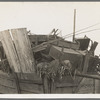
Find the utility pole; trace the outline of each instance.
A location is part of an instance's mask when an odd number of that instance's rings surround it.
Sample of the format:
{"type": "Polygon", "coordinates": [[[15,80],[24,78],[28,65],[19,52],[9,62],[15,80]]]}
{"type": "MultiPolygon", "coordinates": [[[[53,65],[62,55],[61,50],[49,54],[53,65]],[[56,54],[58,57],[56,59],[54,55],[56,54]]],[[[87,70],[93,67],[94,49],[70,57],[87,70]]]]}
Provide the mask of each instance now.
{"type": "Polygon", "coordinates": [[[73,31],[73,42],[75,42],[75,30],[76,18],[76,9],[74,9],[74,20],[73,31]]]}

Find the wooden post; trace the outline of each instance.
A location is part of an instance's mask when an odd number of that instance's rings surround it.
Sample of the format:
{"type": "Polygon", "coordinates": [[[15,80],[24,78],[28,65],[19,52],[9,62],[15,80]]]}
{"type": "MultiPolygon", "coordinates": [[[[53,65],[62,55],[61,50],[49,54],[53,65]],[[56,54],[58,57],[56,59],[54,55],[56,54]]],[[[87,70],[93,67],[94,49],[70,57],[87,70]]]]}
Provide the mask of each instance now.
{"type": "Polygon", "coordinates": [[[76,18],[76,9],[74,9],[74,20],[73,31],[73,42],[75,42],[75,30],[76,18]]]}
{"type": "Polygon", "coordinates": [[[56,82],[51,81],[51,93],[55,93],[56,87],[56,82]]]}
{"type": "Polygon", "coordinates": [[[42,79],[43,81],[43,85],[44,93],[49,93],[49,88],[47,75],[43,75],[42,79]]]}

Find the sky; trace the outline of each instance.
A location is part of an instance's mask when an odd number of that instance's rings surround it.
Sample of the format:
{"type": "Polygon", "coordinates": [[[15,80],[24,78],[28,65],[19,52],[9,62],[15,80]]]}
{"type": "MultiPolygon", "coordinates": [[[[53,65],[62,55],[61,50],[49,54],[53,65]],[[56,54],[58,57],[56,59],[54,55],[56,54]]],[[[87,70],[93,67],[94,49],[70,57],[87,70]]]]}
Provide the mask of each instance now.
{"type": "MultiPolygon", "coordinates": [[[[61,35],[64,36],[68,34],[73,32],[73,25],[74,9],[76,9],[76,23],[75,30],[77,31],[84,28],[88,27],[95,24],[99,23],[99,24],[93,27],[87,29],[82,31],[87,31],[95,29],[100,29],[100,2],[0,2],[0,31],[16,28],[26,28],[32,32],[30,33],[37,34],[49,34],[52,30],[53,28],[58,29],[61,31],[61,35]]],[[[94,41],[98,41],[96,42],[100,43],[100,30],[96,30],[90,32],[84,33],[80,35],[76,35],[76,38],[83,37],[85,35],[90,38],[94,41]]],[[[98,55],[100,54],[100,44],[98,44],[95,54],[98,55]]],[[[65,38],[68,40],[72,40],[72,36],[71,38],[65,38]]]]}

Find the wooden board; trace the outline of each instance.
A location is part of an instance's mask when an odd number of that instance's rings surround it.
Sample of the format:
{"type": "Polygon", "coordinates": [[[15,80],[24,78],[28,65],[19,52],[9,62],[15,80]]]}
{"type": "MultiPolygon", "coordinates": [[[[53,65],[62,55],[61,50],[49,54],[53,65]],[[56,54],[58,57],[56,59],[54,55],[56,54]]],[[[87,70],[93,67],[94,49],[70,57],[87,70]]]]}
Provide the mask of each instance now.
{"type": "Polygon", "coordinates": [[[4,48],[4,50],[6,54],[7,58],[11,68],[12,68],[12,70],[16,72],[20,72],[21,70],[20,68],[20,64],[17,56],[16,51],[14,47],[12,39],[9,31],[8,30],[4,30],[6,31],[0,32],[0,39],[4,48]]]}
{"type": "Polygon", "coordinates": [[[56,88],[56,89],[55,93],[60,94],[68,93],[72,93],[73,88],[71,87],[66,87],[68,88],[64,87],[62,88],[56,88]]]}
{"type": "Polygon", "coordinates": [[[0,77],[0,85],[2,85],[13,88],[16,88],[16,85],[15,80],[10,80],[3,78],[0,77]]]}
{"type": "Polygon", "coordinates": [[[9,94],[17,94],[18,93],[16,89],[15,88],[11,88],[1,85],[0,86],[0,93],[9,94]]]}
{"type": "Polygon", "coordinates": [[[29,39],[28,35],[27,37],[27,32],[26,28],[20,28],[18,29],[13,29],[11,30],[14,41],[14,42],[18,56],[19,60],[20,60],[21,68],[23,73],[32,73],[33,72],[34,74],[35,70],[34,63],[35,65],[33,55],[31,48],[31,45],[29,39]]]}
{"type": "Polygon", "coordinates": [[[12,76],[13,75],[9,75],[1,71],[0,72],[0,93],[8,93],[6,94],[13,93],[18,93],[15,80],[12,76]]]}
{"type": "Polygon", "coordinates": [[[37,93],[36,92],[32,92],[24,90],[23,91],[22,89],[21,94],[39,94],[41,94],[37,92],[37,93]]]}
{"type": "MultiPolygon", "coordinates": [[[[43,86],[41,78],[40,78],[36,75],[32,73],[33,74],[26,74],[27,78],[28,79],[20,79],[19,77],[19,86],[21,95],[23,93],[29,93],[27,94],[34,93],[44,93],[43,88],[43,86]],[[28,78],[29,76],[30,78],[28,78]],[[33,80],[32,78],[33,76],[33,80]],[[31,78],[31,80],[29,79],[31,78]]],[[[4,72],[0,71],[0,90],[1,88],[0,93],[9,93],[7,94],[12,93],[12,95],[14,90],[14,93],[18,93],[16,85],[16,81],[15,80],[13,76],[12,78],[12,75],[5,74],[4,72]]],[[[24,75],[25,77],[25,74],[24,75]]]]}
{"type": "Polygon", "coordinates": [[[73,88],[77,86],[76,82],[74,85],[74,82],[69,75],[65,75],[67,76],[63,76],[62,79],[56,78],[55,82],[50,83],[52,84],[51,87],[51,93],[62,93],[60,94],[67,93],[72,93],[73,92],[73,88]]]}
{"type": "Polygon", "coordinates": [[[31,42],[35,43],[36,41],[37,39],[38,41],[39,42],[43,42],[47,41],[47,35],[28,35],[31,42]]]}
{"type": "Polygon", "coordinates": [[[90,54],[88,52],[85,56],[85,59],[83,68],[83,72],[81,73],[86,74],[88,69],[89,65],[90,54]]]}
{"type": "Polygon", "coordinates": [[[93,94],[94,92],[94,84],[93,79],[85,78],[84,79],[83,83],[82,81],[79,88],[77,92],[75,93],[80,94],[89,94],[87,93],[93,94]]]}
{"type": "Polygon", "coordinates": [[[94,93],[100,93],[100,80],[96,80],[95,78],[95,88],[94,93]]]}
{"type": "Polygon", "coordinates": [[[61,40],[53,43],[52,44],[62,47],[62,45],[65,49],[66,48],[79,49],[79,44],[74,43],[72,42],[61,40]]]}
{"type": "Polygon", "coordinates": [[[24,83],[20,83],[21,92],[22,91],[26,91],[32,93],[30,92],[35,93],[43,93],[43,85],[33,84],[24,83]]]}

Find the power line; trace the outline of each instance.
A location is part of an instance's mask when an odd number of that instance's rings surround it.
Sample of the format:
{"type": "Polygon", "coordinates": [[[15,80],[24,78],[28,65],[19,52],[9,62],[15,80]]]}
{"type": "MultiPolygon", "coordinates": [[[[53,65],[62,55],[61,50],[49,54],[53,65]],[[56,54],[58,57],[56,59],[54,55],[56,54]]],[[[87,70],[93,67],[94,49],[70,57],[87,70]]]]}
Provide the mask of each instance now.
{"type": "MultiPolygon", "coordinates": [[[[89,31],[85,31],[75,34],[78,35],[84,33],[90,32],[93,31],[100,30],[100,28],[96,29],[90,30],[89,31]]],[[[64,37],[67,38],[72,36],[72,35],[71,33],[68,37],[64,37]]]]}
{"type": "MultiPolygon", "coordinates": [[[[100,23],[99,23],[92,25],[88,27],[81,29],[75,32],[76,33],[78,33],[79,32],[87,29],[97,25],[100,24],[100,23]]],[[[74,33],[70,33],[64,36],[61,37],[64,37],[69,36],[73,34],[74,33]]]]}

